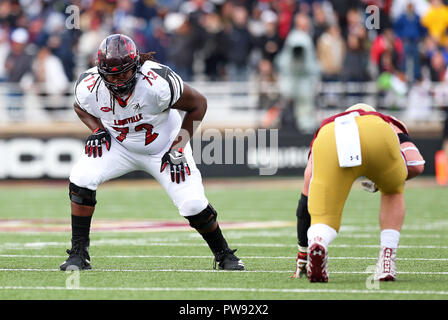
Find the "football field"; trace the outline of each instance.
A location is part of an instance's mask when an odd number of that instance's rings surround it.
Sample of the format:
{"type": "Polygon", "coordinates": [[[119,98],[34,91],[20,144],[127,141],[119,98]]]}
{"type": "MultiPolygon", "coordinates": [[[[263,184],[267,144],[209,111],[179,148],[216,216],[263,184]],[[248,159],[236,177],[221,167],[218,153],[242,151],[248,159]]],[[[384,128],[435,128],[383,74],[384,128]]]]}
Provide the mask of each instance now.
{"type": "Polygon", "coordinates": [[[371,279],[379,248],[378,212],[380,194],[367,193],[355,185],[346,204],[340,233],[329,249],[329,267],[330,279],[328,283],[311,283],[305,278],[291,279],[297,254],[296,221],[295,212],[302,181],[290,179],[264,179],[235,182],[230,179],[218,182],[205,180],[206,195],[218,213],[218,220],[230,246],[246,264],[245,272],[213,270],[213,258],[206,244],[178,213],[171,201],[162,189],[151,181],[142,181],[104,184],[97,192],[98,203],[92,224],[90,255],[92,271],[59,272],[59,266],[67,256],[65,250],[70,248],[70,211],[67,184],[36,185],[5,183],[0,188],[0,299],[39,299],[138,299],[177,300],[181,299],[204,300],[309,300],[324,299],[401,300],[405,299],[420,300],[448,299],[448,188],[429,183],[411,182],[405,192],[407,211],[397,256],[397,282],[377,283],[371,279]]]}

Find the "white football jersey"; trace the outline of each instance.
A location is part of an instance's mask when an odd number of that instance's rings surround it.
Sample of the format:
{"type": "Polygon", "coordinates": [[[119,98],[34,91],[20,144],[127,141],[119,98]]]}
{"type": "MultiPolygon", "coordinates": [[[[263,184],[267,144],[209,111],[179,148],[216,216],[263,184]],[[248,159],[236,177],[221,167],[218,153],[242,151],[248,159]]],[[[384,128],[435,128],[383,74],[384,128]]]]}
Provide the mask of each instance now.
{"type": "Polygon", "coordinates": [[[81,74],[75,85],[75,95],[76,103],[86,112],[100,119],[104,126],[113,138],[115,143],[119,143],[132,152],[143,154],[156,154],[174,140],[180,129],[182,120],[179,111],[170,108],[180,97],[183,91],[183,80],[167,66],[151,61],[146,61],[141,67],[137,77],[135,88],[126,100],[126,104],[123,108],[110,93],[101,78],[96,67],[89,69],[81,74]]]}

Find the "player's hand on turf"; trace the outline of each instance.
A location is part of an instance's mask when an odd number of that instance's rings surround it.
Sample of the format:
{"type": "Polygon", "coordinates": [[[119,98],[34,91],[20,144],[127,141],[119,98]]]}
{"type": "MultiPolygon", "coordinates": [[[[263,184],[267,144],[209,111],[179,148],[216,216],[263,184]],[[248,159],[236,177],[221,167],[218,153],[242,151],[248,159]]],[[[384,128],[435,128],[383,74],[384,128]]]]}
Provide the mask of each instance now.
{"type": "Polygon", "coordinates": [[[374,193],[378,191],[379,190],[376,184],[373,182],[369,180],[365,180],[367,181],[362,181],[361,184],[364,190],[368,192],[374,193]]]}
{"type": "Polygon", "coordinates": [[[89,157],[93,156],[94,158],[103,156],[102,155],[102,148],[103,142],[108,150],[110,150],[111,142],[111,137],[107,131],[104,129],[98,128],[93,131],[93,132],[87,139],[86,141],[85,152],[89,157]]]}
{"type": "Polygon", "coordinates": [[[185,174],[190,175],[190,169],[187,163],[186,158],[183,152],[183,147],[178,149],[172,149],[164,154],[161,160],[161,165],[160,172],[163,172],[168,164],[170,167],[171,181],[173,182],[180,183],[181,181],[185,181],[185,174]]]}

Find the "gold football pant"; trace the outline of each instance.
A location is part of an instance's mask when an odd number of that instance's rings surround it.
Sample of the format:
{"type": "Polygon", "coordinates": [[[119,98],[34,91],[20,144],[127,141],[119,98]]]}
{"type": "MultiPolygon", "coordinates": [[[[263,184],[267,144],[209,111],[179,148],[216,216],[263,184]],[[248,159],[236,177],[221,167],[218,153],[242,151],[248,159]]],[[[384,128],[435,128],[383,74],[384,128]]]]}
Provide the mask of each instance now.
{"type": "Polygon", "coordinates": [[[376,183],[380,191],[385,194],[392,194],[403,193],[404,185],[407,175],[407,169],[399,147],[399,141],[392,127],[380,118],[373,115],[355,117],[358,125],[361,145],[362,164],[356,167],[342,168],[339,165],[336,147],[334,122],[328,124],[321,128],[313,144],[312,151],[313,163],[308,202],[308,207],[311,218],[311,225],[318,223],[326,224],[339,231],[344,206],[352,185],[358,177],[364,176],[376,183]]]}

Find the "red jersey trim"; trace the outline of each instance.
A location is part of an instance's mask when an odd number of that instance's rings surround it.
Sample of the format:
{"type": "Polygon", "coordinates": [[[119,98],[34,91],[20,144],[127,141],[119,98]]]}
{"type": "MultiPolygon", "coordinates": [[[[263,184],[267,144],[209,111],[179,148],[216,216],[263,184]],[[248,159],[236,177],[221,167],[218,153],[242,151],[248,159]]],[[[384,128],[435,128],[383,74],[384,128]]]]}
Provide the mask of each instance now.
{"type": "Polygon", "coordinates": [[[313,144],[321,128],[326,125],[333,122],[338,117],[354,112],[358,112],[360,116],[370,115],[374,115],[379,117],[388,123],[393,124],[403,131],[404,133],[409,134],[406,127],[405,128],[404,124],[394,117],[390,116],[377,112],[369,111],[365,111],[361,109],[357,109],[355,110],[347,111],[340,113],[337,114],[327,118],[322,121],[320,126],[315,133],[310,145],[310,150],[308,156],[309,159],[309,155],[310,156],[313,144]]]}

